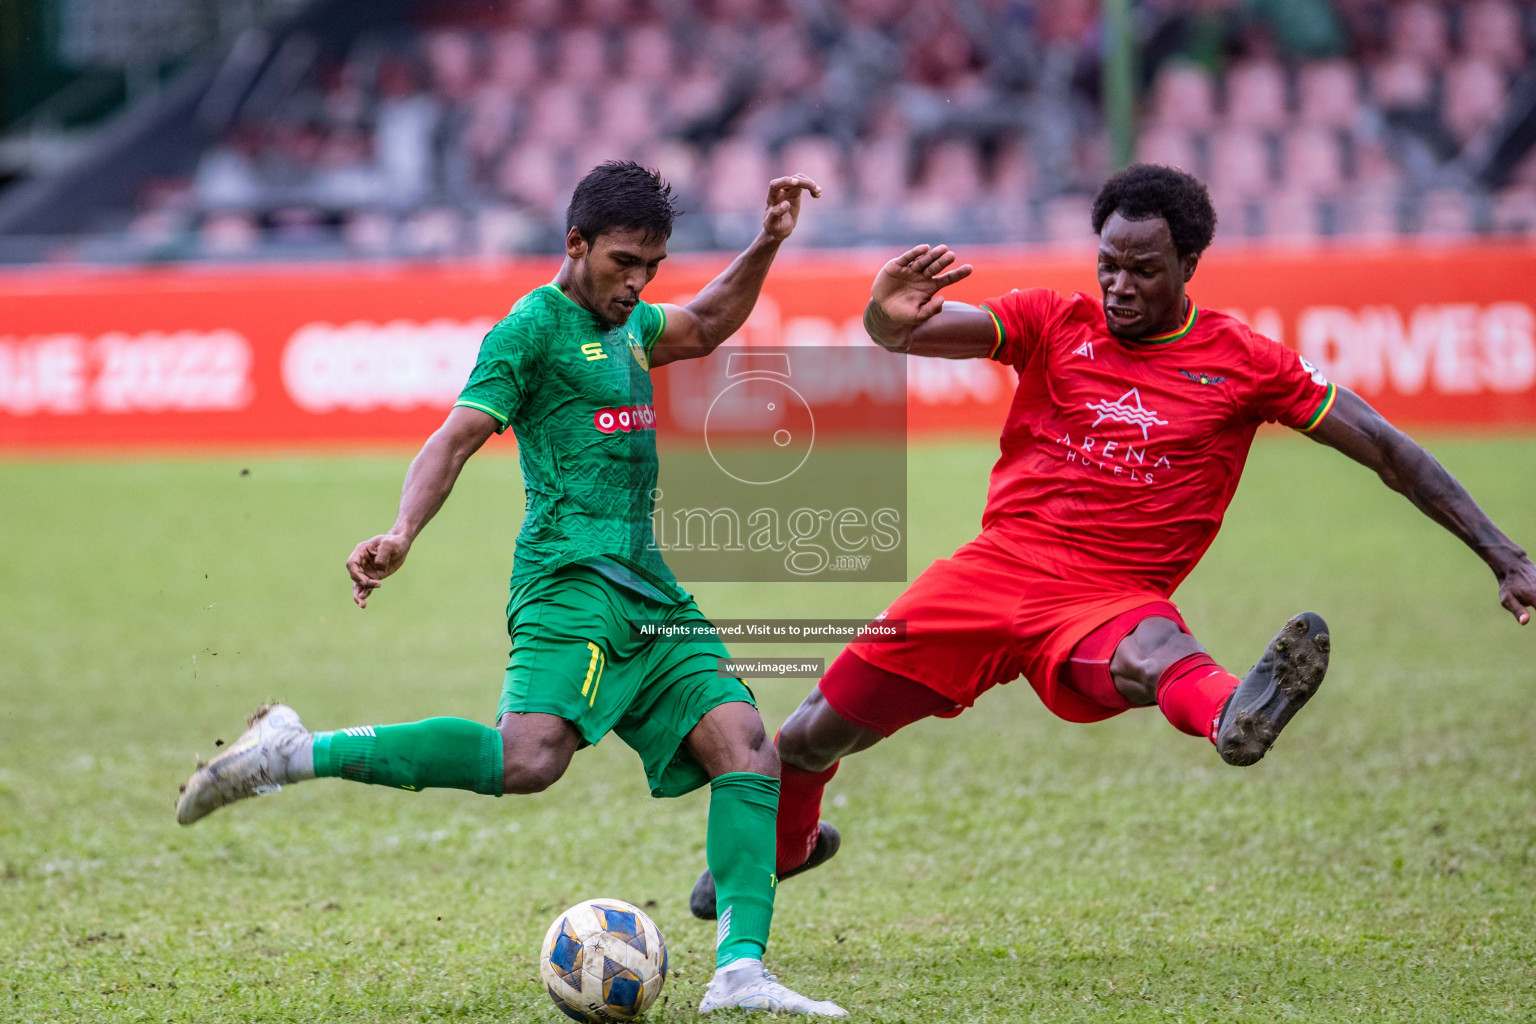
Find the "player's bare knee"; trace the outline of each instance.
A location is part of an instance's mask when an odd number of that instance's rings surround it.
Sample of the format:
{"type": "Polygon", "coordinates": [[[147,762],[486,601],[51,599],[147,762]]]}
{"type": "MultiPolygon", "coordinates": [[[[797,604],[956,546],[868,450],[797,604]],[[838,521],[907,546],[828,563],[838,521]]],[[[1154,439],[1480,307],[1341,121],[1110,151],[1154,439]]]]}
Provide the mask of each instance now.
{"type": "Polygon", "coordinates": [[[1175,662],[1189,655],[1203,651],[1203,647],[1174,621],[1163,617],[1152,617],[1143,621],[1117,647],[1111,661],[1110,670],[1117,691],[1130,703],[1144,706],[1156,703],[1157,685],[1164,671],[1175,662]]]}
{"type": "Polygon", "coordinates": [[[727,771],[749,772],[778,778],[780,773],[778,755],[759,716],[754,715],[750,722],[743,718],[736,721],[728,742],[724,766],[727,771]]]}
{"type": "Polygon", "coordinates": [[[545,751],[529,755],[521,755],[518,761],[504,765],[503,780],[503,793],[525,795],[541,792],[554,784],[563,774],[569,760],[559,757],[553,752],[545,751]]]}
{"type": "Polygon", "coordinates": [[[503,793],[508,794],[530,794],[544,791],[561,778],[569,764],[572,752],[560,746],[525,742],[504,746],[503,793]]]}
{"type": "Polygon", "coordinates": [[[774,744],[768,741],[765,731],[759,729],[758,736],[748,746],[744,752],[744,758],[750,766],[745,770],[774,778],[780,778],[780,760],[774,744]]]}
{"type": "Polygon", "coordinates": [[[502,716],[497,726],[503,740],[503,793],[508,794],[529,794],[543,791],[558,781],[568,766],[580,739],[569,723],[549,715],[508,713],[502,716]]]}

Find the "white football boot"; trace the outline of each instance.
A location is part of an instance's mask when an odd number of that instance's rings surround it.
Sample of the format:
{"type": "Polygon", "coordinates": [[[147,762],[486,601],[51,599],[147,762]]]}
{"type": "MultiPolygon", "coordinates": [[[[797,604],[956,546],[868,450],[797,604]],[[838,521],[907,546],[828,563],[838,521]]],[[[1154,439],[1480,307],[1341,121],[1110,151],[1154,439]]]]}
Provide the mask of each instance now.
{"type": "Polygon", "coordinates": [[[741,959],[718,969],[707,987],[699,1008],[701,1014],[720,1009],[732,1008],[769,1011],[776,1014],[802,1014],[832,1017],[847,1017],[847,1011],[832,1002],[809,999],[784,986],[756,959],[741,959]]]}
{"type": "Polygon", "coordinates": [[[223,806],[247,798],[277,792],[283,783],[296,781],[289,772],[289,760],[296,751],[312,740],[294,709],[282,704],[269,704],[259,708],[249,721],[249,727],[236,741],[208,762],[201,764],[182,788],[176,807],[177,822],[187,826],[223,806]]]}

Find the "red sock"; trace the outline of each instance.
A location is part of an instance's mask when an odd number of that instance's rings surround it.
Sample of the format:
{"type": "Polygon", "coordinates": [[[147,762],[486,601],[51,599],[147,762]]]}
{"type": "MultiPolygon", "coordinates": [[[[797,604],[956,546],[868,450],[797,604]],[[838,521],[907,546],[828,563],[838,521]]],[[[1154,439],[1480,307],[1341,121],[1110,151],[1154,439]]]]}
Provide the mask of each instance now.
{"type": "Polygon", "coordinates": [[[840,761],[821,772],[809,772],[781,763],[781,781],[777,822],[776,872],[780,874],[804,863],[809,856],[817,840],[822,798],[825,786],[837,772],[840,761]]]}
{"type": "Polygon", "coordinates": [[[1207,654],[1202,652],[1190,655],[1177,661],[1166,669],[1158,680],[1156,699],[1167,720],[1183,733],[1215,740],[1215,725],[1222,709],[1239,682],[1238,678],[1222,668],[1207,654]]]}

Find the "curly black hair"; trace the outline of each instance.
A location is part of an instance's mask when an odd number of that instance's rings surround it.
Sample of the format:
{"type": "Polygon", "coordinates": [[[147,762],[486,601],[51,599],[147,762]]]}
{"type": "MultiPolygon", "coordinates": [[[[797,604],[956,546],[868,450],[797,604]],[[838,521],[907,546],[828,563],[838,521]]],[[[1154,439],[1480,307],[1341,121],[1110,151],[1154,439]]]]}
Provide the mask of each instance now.
{"type": "Polygon", "coordinates": [[[1142,220],[1159,217],[1167,222],[1175,249],[1181,257],[1202,254],[1214,239],[1217,217],[1206,186],[1191,174],[1173,167],[1144,163],[1133,165],[1112,175],[1104,184],[1095,198],[1092,208],[1092,223],[1095,234],[1101,233],[1105,223],[1116,211],[1129,220],[1142,220]]]}
{"type": "Polygon", "coordinates": [[[567,231],[574,226],[589,243],[602,233],[613,230],[641,230],[649,237],[668,239],[672,233],[673,221],[679,213],[671,187],[656,170],[646,168],[635,162],[614,160],[602,163],[586,174],[576,186],[567,210],[567,231]]]}

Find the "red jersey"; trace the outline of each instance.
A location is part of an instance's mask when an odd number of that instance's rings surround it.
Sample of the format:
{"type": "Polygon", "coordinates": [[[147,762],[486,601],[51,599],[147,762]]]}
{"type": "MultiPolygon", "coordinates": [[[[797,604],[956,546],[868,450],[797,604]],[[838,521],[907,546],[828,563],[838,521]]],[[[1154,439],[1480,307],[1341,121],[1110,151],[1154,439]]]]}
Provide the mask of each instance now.
{"type": "Polygon", "coordinates": [[[1067,300],[1047,288],[1012,292],[981,304],[993,317],[999,339],[991,356],[1019,371],[1019,382],[1001,436],[1001,455],[992,472],[982,528],[1026,561],[1060,578],[1139,584],[1167,595],[1189,573],[1215,537],[1236,488],[1257,426],[1267,420],[1309,432],[1323,420],[1335,400],[1336,388],[1295,352],[1254,332],[1232,316],[1190,305],[1185,324],[1175,332],[1131,343],[1109,334],[1100,300],[1080,292],[1067,300]]]}

